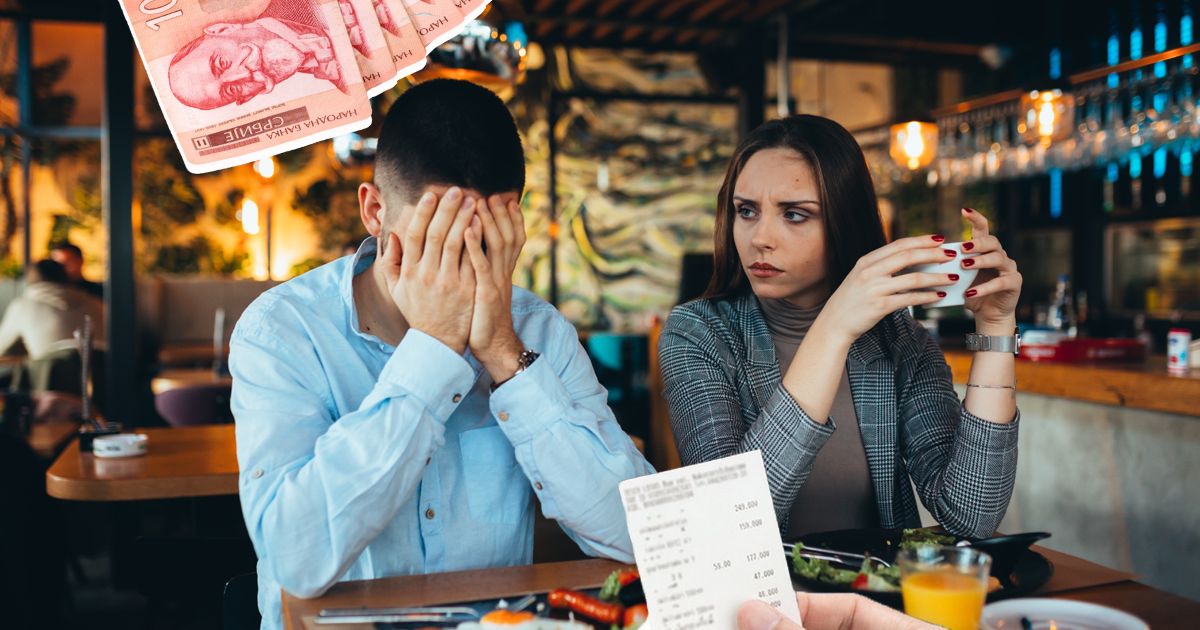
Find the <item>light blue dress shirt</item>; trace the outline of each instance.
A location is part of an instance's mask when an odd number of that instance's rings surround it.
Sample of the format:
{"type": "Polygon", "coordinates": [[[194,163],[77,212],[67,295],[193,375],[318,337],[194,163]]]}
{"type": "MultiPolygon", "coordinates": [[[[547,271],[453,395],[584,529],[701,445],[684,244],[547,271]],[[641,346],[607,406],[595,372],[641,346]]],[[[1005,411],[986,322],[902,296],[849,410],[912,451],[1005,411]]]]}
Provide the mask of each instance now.
{"type": "Polygon", "coordinates": [[[232,408],[235,416],[241,504],[248,531],[258,556],[259,603],[264,628],[281,628],[281,588],[298,597],[317,597],[338,581],[527,564],[532,559],[533,493],[537,494],[545,517],[555,519],[587,554],[632,562],[632,552],[617,483],[654,472],[615,420],[573,326],[550,305],[523,289],[514,288],[512,311],[516,332],[526,347],[542,354],[529,368],[490,393],[491,377],[473,357],[460,355],[419,330],[410,330],[395,348],[359,330],[352,292],[352,276],[367,269],[375,258],[376,242],[370,238],[353,257],[344,257],[265,292],[242,315],[231,338],[232,408]]]}

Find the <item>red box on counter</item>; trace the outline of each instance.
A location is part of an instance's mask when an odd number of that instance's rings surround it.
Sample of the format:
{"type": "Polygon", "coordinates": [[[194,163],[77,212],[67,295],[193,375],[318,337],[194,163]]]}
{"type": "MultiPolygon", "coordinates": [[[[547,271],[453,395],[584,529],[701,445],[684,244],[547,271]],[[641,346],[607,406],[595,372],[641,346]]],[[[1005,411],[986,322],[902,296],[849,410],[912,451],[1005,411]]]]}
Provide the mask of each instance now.
{"type": "Polygon", "coordinates": [[[1064,338],[1053,344],[1023,343],[1019,353],[1019,357],[1032,361],[1083,362],[1101,361],[1120,362],[1130,362],[1144,360],[1146,353],[1145,345],[1136,339],[1098,338],[1064,338]]]}

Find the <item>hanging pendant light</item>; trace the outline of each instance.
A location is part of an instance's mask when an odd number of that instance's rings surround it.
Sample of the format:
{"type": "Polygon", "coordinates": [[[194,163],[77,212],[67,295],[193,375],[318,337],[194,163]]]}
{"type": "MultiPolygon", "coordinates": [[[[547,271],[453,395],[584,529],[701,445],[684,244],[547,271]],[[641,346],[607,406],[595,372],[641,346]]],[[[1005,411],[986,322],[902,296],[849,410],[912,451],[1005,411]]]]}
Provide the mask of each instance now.
{"type": "Polygon", "coordinates": [[[1031,145],[1039,145],[1046,147],[1054,142],[1064,140],[1072,134],[1074,126],[1074,98],[1059,88],[1043,90],[1033,90],[1022,94],[1019,109],[1021,114],[1017,129],[1023,141],[1031,145]]]}

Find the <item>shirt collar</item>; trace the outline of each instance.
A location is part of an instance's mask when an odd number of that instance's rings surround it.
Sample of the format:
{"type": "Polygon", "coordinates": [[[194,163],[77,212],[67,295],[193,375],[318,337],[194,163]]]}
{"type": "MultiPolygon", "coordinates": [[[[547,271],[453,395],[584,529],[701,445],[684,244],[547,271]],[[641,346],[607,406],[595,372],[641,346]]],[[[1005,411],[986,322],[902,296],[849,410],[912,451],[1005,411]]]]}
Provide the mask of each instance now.
{"type": "Polygon", "coordinates": [[[378,245],[377,239],[372,236],[365,239],[360,245],[357,251],[350,257],[349,264],[345,265],[340,282],[340,291],[345,307],[350,315],[351,330],[359,337],[376,343],[380,342],[377,337],[361,332],[354,298],[353,283],[354,277],[369,269],[376,257],[378,245]]]}

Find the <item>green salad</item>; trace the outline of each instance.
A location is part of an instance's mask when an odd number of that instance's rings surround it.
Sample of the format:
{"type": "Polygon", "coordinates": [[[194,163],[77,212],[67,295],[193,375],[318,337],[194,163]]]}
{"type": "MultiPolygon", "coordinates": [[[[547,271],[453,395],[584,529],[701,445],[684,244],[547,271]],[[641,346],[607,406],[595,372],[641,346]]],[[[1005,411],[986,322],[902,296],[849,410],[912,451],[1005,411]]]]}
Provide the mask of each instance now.
{"type": "MultiPolygon", "coordinates": [[[[838,567],[826,560],[805,558],[799,553],[805,547],[797,542],[792,557],[793,569],[797,575],[806,579],[854,589],[878,591],[899,591],[900,575],[898,566],[886,567],[868,555],[857,571],[838,567]]],[[[899,549],[908,549],[928,544],[943,545],[953,545],[956,541],[955,537],[923,529],[905,529],[902,533],[899,549]]]]}

